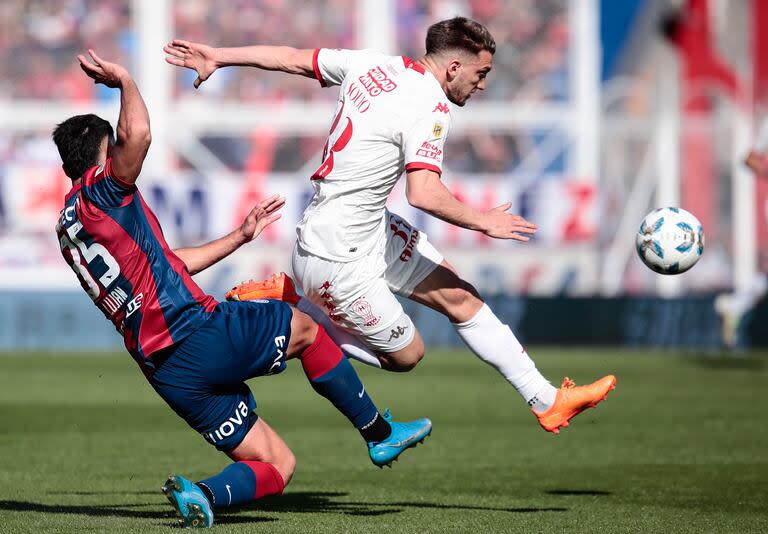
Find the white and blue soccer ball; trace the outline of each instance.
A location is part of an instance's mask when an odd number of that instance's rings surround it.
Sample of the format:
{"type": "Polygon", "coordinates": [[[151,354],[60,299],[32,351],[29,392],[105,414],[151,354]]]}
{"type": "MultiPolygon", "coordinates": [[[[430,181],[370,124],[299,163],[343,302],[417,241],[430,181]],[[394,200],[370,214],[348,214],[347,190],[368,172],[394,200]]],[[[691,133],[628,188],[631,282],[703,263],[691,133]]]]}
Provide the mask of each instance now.
{"type": "Polygon", "coordinates": [[[636,246],[637,252],[643,262],[652,270],[661,274],[677,274],[685,272],[695,265],[703,253],[705,238],[703,228],[698,219],[689,212],[677,207],[667,207],[654,210],[645,217],[641,224],[636,237],[636,246]]]}

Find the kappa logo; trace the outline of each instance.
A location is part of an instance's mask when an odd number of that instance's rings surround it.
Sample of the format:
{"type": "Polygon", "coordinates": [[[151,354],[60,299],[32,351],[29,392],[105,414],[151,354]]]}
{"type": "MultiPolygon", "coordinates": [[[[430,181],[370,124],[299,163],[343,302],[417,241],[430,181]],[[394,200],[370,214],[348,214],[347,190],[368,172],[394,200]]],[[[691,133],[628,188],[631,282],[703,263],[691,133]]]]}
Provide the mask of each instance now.
{"type": "Polygon", "coordinates": [[[399,326],[391,330],[391,334],[388,340],[388,341],[392,341],[393,339],[397,339],[405,333],[408,327],[403,327],[399,326]]]}
{"type": "Polygon", "coordinates": [[[329,291],[332,285],[329,281],[325,281],[320,288],[320,297],[323,301],[322,305],[328,310],[328,316],[332,321],[337,322],[341,321],[341,317],[335,312],[337,308],[332,296],[329,291]]]}
{"type": "Polygon", "coordinates": [[[432,112],[441,112],[446,114],[450,114],[450,109],[447,103],[445,103],[439,102],[433,110],[432,112]]]}

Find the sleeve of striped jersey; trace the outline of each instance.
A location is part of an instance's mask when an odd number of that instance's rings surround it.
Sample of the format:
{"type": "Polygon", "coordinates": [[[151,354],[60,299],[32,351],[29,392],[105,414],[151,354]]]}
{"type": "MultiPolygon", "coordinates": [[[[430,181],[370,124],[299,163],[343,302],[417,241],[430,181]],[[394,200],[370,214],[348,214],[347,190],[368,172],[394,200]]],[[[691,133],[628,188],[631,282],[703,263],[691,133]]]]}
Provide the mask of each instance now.
{"type": "Polygon", "coordinates": [[[136,188],[134,184],[129,184],[113,174],[112,167],[112,160],[108,159],[103,167],[100,167],[93,172],[87,172],[83,179],[82,190],[84,195],[94,204],[100,208],[110,208],[119,207],[127,196],[129,196],[135,192],[136,188]]]}
{"type": "Polygon", "coordinates": [[[450,125],[450,115],[439,111],[424,114],[416,120],[408,131],[404,133],[403,144],[405,167],[406,172],[421,169],[427,169],[442,174],[443,153],[445,141],[450,125]]]}
{"type": "Polygon", "coordinates": [[[385,58],[386,56],[377,51],[371,50],[358,50],[318,48],[314,50],[313,61],[313,68],[315,76],[322,87],[341,84],[349,71],[356,66],[373,60],[377,57],[385,58]]]}

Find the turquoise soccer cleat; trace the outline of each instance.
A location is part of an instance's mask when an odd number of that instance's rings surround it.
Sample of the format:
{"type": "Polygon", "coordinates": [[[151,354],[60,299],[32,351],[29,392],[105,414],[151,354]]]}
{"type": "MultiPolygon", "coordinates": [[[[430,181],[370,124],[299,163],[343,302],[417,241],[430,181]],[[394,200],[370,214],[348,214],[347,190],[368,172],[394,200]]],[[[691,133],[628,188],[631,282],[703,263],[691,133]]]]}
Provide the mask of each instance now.
{"type": "Polygon", "coordinates": [[[432,430],[432,424],[430,420],[426,418],[422,418],[411,422],[395,422],[391,421],[391,415],[387,409],[383,416],[390,423],[392,432],[389,437],[382,441],[378,442],[369,442],[368,445],[370,459],[376,466],[383,468],[385,465],[391,468],[392,462],[397,460],[400,454],[407,449],[415,446],[425,440],[430,434],[432,430]]]}
{"type": "Polygon", "coordinates": [[[210,528],[213,524],[213,513],[209,501],[198,486],[183,477],[171,475],[161,489],[182,519],[178,520],[180,524],[192,528],[210,528]]]}

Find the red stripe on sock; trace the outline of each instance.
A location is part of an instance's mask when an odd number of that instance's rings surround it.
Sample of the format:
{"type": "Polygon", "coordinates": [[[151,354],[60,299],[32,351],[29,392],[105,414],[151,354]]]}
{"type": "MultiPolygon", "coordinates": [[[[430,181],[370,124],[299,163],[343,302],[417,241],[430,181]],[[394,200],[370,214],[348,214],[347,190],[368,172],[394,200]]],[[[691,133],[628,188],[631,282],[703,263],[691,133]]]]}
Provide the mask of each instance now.
{"type": "Polygon", "coordinates": [[[315,339],[311,345],[304,351],[300,357],[305,374],[311,381],[323,375],[338,365],[343,356],[339,348],[328,335],[322,326],[318,324],[318,331],[315,339]]]}
{"type": "Polygon", "coordinates": [[[270,495],[278,495],[282,494],[285,484],[282,476],[272,464],[264,462],[252,461],[244,461],[239,462],[246,465],[254,472],[256,479],[256,484],[254,500],[270,495]]]}

